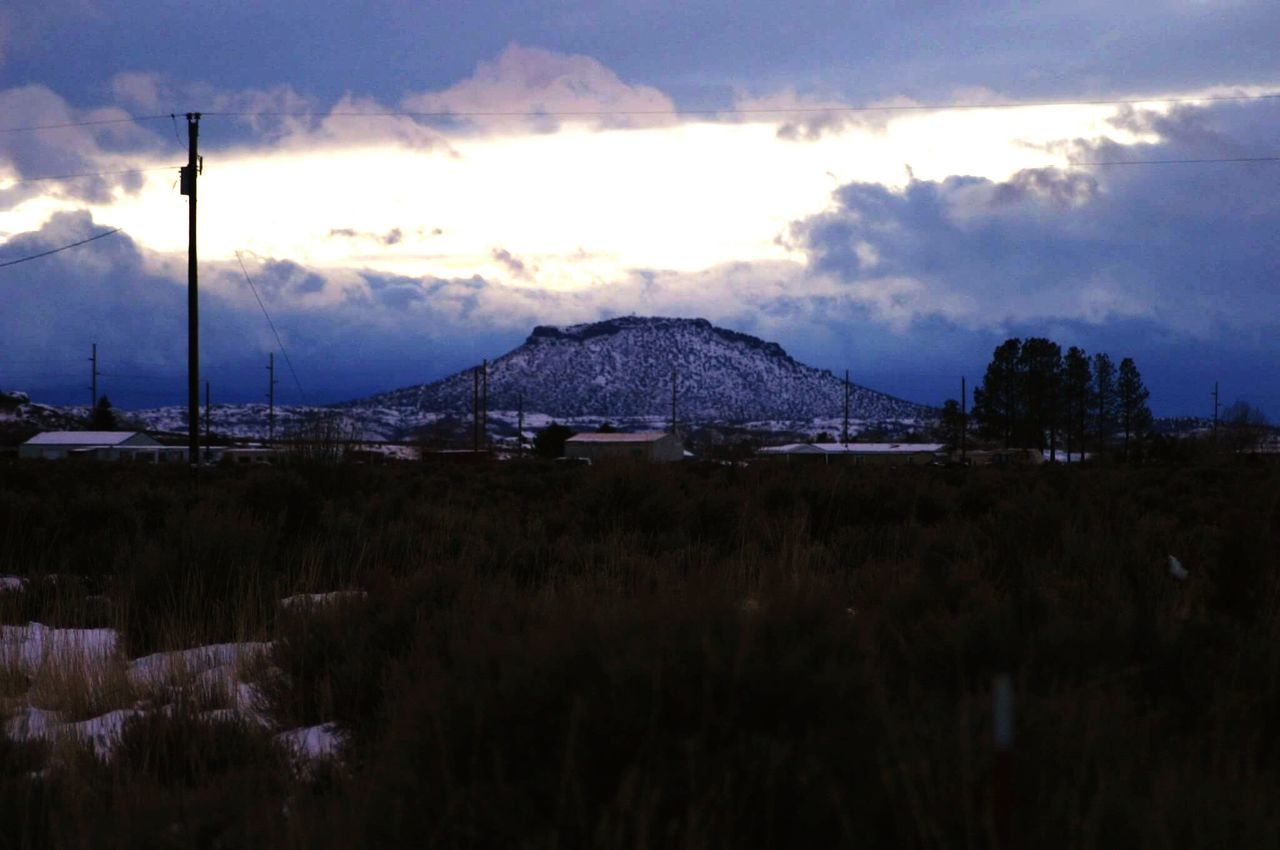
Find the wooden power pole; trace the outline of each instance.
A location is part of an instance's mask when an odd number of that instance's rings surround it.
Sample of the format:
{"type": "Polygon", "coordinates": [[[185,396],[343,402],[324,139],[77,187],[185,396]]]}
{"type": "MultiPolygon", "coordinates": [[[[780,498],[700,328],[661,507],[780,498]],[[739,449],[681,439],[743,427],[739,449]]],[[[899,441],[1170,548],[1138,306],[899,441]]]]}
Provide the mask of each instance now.
{"type": "Polygon", "coordinates": [[[480,417],[479,406],[480,384],[480,370],[474,367],[472,371],[473,377],[473,386],[472,411],[473,415],[472,432],[473,451],[478,453],[480,446],[480,417]]]}
{"type": "Polygon", "coordinates": [[[844,376],[844,393],[843,416],[842,439],[842,444],[847,446],[849,441],[849,414],[850,394],[849,373],[846,368],[844,376]]]}
{"type": "Polygon", "coordinates": [[[1218,428],[1220,403],[1219,392],[1219,383],[1215,380],[1214,390],[1212,394],[1214,406],[1213,409],[1213,428],[1212,433],[1214,446],[1216,449],[1218,442],[1218,428]]]}
{"type": "Polygon", "coordinates": [[[201,158],[198,154],[198,130],[201,113],[186,113],[188,128],[188,164],[181,169],[181,193],[188,196],[188,416],[188,460],[193,471],[198,470],[199,452],[199,381],[198,292],[197,247],[197,179],[202,169],[201,158]]]}
{"type": "Polygon", "coordinates": [[[962,408],[961,429],[961,464],[967,462],[967,432],[968,428],[967,419],[967,393],[966,378],[962,376],[961,381],[961,404],[962,408]]]}
{"type": "Polygon", "coordinates": [[[90,360],[91,364],[91,393],[90,416],[93,416],[93,411],[97,404],[98,395],[97,390],[97,379],[99,375],[97,360],[96,343],[92,343],[90,360]]]}
{"type": "Polygon", "coordinates": [[[204,432],[205,461],[211,460],[210,449],[211,423],[210,382],[206,379],[205,384],[204,432]]]}
{"type": "Polygon", "coordinates": [[[269,443],[274,443],[275,420],[274,403],[275,388],[278,382],[274,373],[274,352],[269,353],[269,362],[267,368],[269,375],[268,393],[267,396],[269,404],[268,422],[269,424],[269,443]]]}
{"type": "Polygon", "coordinates": [[[678,374],[676,370],[672,370],[671,377],[671,434],[677,435],[677,406],[678,374]]]}

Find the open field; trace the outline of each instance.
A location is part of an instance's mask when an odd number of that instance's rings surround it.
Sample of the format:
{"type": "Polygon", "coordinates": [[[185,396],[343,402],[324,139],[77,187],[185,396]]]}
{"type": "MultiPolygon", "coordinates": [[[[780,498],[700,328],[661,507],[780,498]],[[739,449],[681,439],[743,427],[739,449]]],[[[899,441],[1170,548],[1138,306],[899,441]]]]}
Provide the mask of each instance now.
{"type": "Polygon", "coordinates": [[[992,677],[1007,672],[1016,693],[1012,834],[1017,847],[1280,847],[1280,465],[1251,463],[1140,468],[943,469],[734,466],[571,467],[537,463],[478,466],[312,466],[216,470],[194,489],[183,470],[115,465],[4,463],[0,473],[0,713],[0,847],[992,847],[992,677]],[[1170,554],[1187,569],[1184,580],[1170,575],[1170,554]]]}

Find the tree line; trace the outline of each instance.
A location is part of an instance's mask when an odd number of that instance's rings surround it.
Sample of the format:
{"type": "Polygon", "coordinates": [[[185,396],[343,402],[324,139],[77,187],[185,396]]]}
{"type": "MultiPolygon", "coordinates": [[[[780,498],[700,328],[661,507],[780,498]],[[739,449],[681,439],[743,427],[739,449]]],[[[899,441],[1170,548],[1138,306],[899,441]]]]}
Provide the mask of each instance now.
{"type": "MultiPolygon", "coordinates": [[[[1009,447],[1034,447],[1055,456],[1060,449],[1069,457],[1090,450],[1100,453],[1111,440],[1120,436],[1123,456],[1128,459],[1132,442],[1144,435],[1153,420],[1147,402],[1150,395],[1132,358],[1123,358],[1117,367],[1108,353],[1089,354],[1073,345],[1063,354],[1060,344],[1046,338],[1035,337],[1022,340],[1014,337],[997,346],[980,385],[974,388],[972,416],[980,435],[1009,447]]],[[[954,398],[944,404],[943,423],[951,431],[966,427],[960,404],[954,398]]]]}

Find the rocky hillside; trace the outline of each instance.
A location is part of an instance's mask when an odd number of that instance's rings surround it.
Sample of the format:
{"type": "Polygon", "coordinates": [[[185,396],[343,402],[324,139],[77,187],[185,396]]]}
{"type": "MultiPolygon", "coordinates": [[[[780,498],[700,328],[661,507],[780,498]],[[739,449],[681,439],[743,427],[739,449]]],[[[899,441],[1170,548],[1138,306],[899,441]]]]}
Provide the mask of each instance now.
{"type": "MultiPolygon", "coordinates": [[[[678,417],[683,421],[732,422],[780,420],[795,421],[842,415],[844,382],[829,372],[794,361],[778,344],[714,326],[704,319],[622,317],[588,324],[536,327],[524,344],[488,364],[488,402],[491,410],[514,410],[522,396],[524,409],[559,417],[669,417],[672,395],[672,377],[675,372],[678,417]]],[[[473,378],[469,370],[428,384],[403,388],[341,406],[345,408],[364,407],[432,412],[467,412],[472,406],[473,378]]],[[[927,417],[930,409],[855,384],[851,387],[850,418],[866,421],[912,420],[927,417]]]]}

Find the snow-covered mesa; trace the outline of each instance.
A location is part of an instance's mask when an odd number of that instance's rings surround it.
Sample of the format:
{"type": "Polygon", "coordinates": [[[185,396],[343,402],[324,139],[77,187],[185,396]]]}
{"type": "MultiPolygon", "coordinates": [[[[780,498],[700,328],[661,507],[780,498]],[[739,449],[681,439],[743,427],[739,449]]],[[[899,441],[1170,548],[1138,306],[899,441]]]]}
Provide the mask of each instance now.
{"type": "MultiPolygon", "coordinates": [[[[514,436],[522,414],[526,431],[558,422],[665,423],[671,418],[673,400],[678,420],[686,424],[776,425],[783,430],[808,430],[816,420],[836,421],[843,418],[846,386],[839,376],[795,361],[776,343],[715,326],[703,319],[624,317],[577,325],[536,327],[522,345],[487,363],[487,416],[494,433],[514,436]]],[[[367,440],[405,439],[424,427],[448,418],[465,419],[471,415],[475,385],[474,370],[469,369],[430,383],[411,386],[328,407],[276,406],[275,413],[279,433],[311,427],[318,421],[367,440]]],[[[933,417],[932,409],[854,384],[849,385],[849,419],[858,424],[916,423],[933,417]]],[[[267,434],[267,405],[213,405],[210,420],[214,431],[233,437],[258,438],[267,434]]],[[[133,412],[130,417],[150,429],[185,430],[188,411],[183,405],[133,412]]]]}

